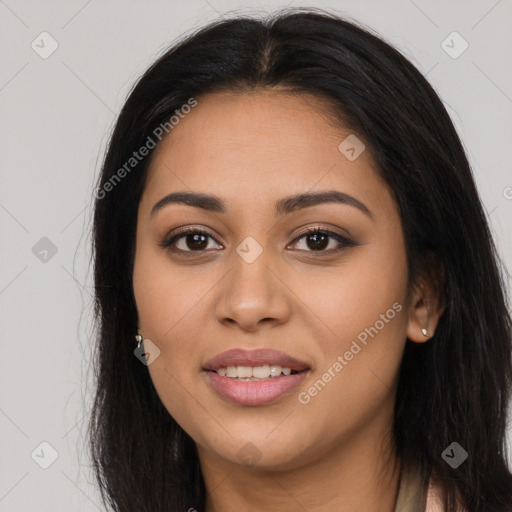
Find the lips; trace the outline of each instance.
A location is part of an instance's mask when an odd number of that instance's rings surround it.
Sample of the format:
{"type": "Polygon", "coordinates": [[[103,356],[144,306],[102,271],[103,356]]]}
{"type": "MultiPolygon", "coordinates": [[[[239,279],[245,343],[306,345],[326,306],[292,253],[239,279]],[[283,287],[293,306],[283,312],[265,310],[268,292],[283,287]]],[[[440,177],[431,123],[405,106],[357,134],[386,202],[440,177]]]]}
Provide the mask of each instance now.
{"type": "Polygon", "coordinates": [[[204,365],[204,369],[208,371],[215,371],[221,368],[225,368],[229,366],[253,366],[274,365],[289,368],[298,372],[309,369],[308,364],[283,352],[278,351],[271,349],[258,349],[252,350],[232,349],[217,355],[210,360],[204,365]]]}
{"type": "Polygon", "coordinates": [[[204,366],[204,373],[207,381],[219,396],[226,401],[243,406],[261,406],[275,403],[291,393],[306,379],[310,372],[308,364],[285,353],[270,349],[262,349],[250,350],[234,349],[222,353],[209,360],[204,366]],[[217,369],[232,367],[256,367],[265,365],[291,369],[292,373],[288,375],[248,381],[237,380],[217,373],[217,369]]]}

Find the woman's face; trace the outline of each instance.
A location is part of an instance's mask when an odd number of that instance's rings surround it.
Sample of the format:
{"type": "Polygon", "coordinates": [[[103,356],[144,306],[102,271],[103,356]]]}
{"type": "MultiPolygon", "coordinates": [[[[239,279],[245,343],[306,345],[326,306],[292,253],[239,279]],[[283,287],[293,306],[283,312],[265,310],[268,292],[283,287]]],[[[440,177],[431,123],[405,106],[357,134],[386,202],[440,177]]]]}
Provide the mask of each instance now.
{"type": "Polygon", "coordinates": [[[140,332],[161,350],[148,369],[162,403],[178,423],[195,440],[203,460],[279,469],[298,467],[357,443],[365,435],[382,442],[390,433],[397,375],[406,337],[419,338],[422,325],[412,319],[412,306],[406,303],[407,271],[405,248],[399,213],[387,187],[375,172],[370,152],[347,130],[333,127],[322,113],[323,104],[314,98],[268,91],[248,94],[215,94],[202,97],[156,150],[138,212],[134,286],[140,332]],[[165,196],[176,193],[213,195],[215,199],[200,201],[201,206],[170,201],[152,212],[152,208],[165,196]],[[255,349],[273,349],[299,360],[301,372],[287,376],[278,367],[293,367],[292,363],[269,352],[246,356],[255,349]],[[213,371],[206,369],[210,360],[231,349],[246,351],[234,358],[217,360],[217,366],[245,368],[213,371]],[[340,201],[307,200],[308,194],[338,193],[340,201]],[[247,375],[253,367],[262,380],[244,382],[231,377],[247,375]],[[160,245],[186,227],[194,232],[177,237],[167,249],[160,245]],[[303,234],[316,227],[321,234],[303,234]]]}

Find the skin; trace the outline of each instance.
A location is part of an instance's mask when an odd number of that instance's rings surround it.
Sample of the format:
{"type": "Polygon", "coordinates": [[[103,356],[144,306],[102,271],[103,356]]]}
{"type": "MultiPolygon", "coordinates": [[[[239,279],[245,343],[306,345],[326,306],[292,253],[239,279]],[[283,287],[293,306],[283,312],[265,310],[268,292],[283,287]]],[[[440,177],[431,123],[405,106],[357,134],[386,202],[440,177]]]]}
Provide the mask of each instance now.
{"type": "Polygon", "coordinates": [[[196,443],[208,493],[207,512],[239,510],[284,511],[393,512],[398,491],[400,466],[391,438],[398,370],[407,336],[415,342],[427,341],[420,329],[427,328],[432,336],[441,313],[432,300],[432,280],[426,279],[407,303],[407,271],[405,246],[399,213],[386,184],[378,177],[369,148],[351,162],[337,147],[351,131],[330,121],[325,112],[325,103],[316,97],[268,90],[248,93],[217,93],[198,98],[198,104],[166,137],[155,152],[139,207],[133,284],[140,332],[160,348],[160,355],[147,368],[163,405],[196,443]],[[228,349],[273,347],[307,362],[311,370],[305,382],[277,402],[261,406],[243,406],[225,401],[213,390],[201,368],[210,358],[228,349]],[[353,341],[397,302],[403,307],[308,404],[299,403],[298,394],[308,390],[350,347],[353,341]],[[370,208],[373,219],[351,205],[324,203],[281,216],[274,213],[274,202],[289,195],[335,189],[353,196],[370,208]],[[165,195],[178,191],[211,193],[226,201],[227,213],[209,212],[184,204],[169,204],[150,217],[151,207],[165,195]],[[301,228],[318,227],[339,233],[358,245],[328,256],[320,252],[343,246],[333,238],[316,252],[310,236],[297,239],[301,228]],[[208,230],[215,238],[207,238],[201,252],[184,236],[173,244],[192,257],[171,253],[158,244],[184,226],[208,230]],[[256,239],[264,252],[250,265],[235,250],[248,235],[256,239]],[[237,456],[248,441],[256,447],[259,459],[251,466],[237,456]]]}

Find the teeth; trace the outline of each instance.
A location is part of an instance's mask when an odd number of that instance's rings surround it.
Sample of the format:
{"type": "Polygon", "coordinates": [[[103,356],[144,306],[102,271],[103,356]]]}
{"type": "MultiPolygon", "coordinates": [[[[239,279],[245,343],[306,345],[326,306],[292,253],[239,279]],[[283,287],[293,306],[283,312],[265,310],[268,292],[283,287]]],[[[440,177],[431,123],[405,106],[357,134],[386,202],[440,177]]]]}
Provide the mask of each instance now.
{"type": "MultiPolygon", "coordinates": [[[[270,366],[268,365],[263,365],[265,366],[261,366],[250,368],[251,367],[246,367],[244,368],[248,369],[251,375],[242,375],[242,372],[240,372],[240,369],[245,367],[239,367],[239,376],[243,376],[261,378],[268,378],[269,375],[276,376],[276,375],[271,373],[270,366]]],[[[274,369],[278,369],[275,366],[274,369]]]]}
{"type": "Polygon", "coordinates": [[[239,366],[233,369],[236,371],[238,377],[243,378],[248,378],[253,376],[253,371],[251,367],[239,366]]]}
{"type": "Polygon", "coordinates": [[[231,366],[227,368],[226,369],[226,376],[231,378],[238,377],[238,375],[236,367],[231,366]]]}
{"type": "Polygon", "coordinates": [[[220,368],[216,371],[219,375],[231,378],[246,379],[265,379],[279,377],[282,373],[286,376],[290,375],[292,370],[289,368],[282,367],[277,365],[263,365],[255,367],[243,366],[229,366],[224,368],[220,368]]]}

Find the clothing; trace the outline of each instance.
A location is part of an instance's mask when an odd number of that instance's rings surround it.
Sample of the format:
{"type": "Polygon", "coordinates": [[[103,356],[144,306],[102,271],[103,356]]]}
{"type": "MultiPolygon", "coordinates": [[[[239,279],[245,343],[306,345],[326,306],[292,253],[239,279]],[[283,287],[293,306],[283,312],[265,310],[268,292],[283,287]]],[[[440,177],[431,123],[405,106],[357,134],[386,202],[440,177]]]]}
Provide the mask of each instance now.
{"type": "Polygon", "coordinates": [[[419,472],[411,470],[407,472],[403,471],[401,475],[398,496],[394,512],[443,512],[440,490],[433,484],[432,480],[419,472]]]}

